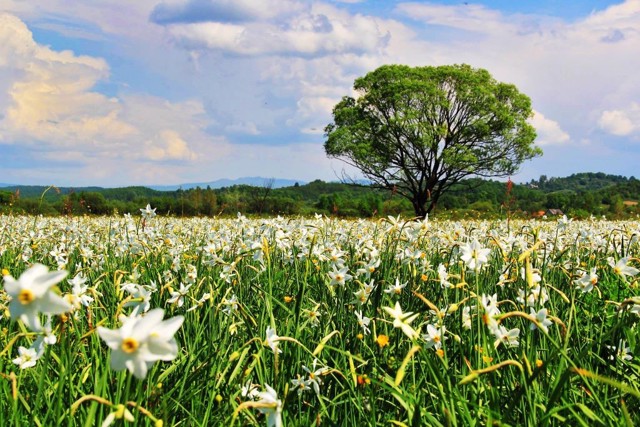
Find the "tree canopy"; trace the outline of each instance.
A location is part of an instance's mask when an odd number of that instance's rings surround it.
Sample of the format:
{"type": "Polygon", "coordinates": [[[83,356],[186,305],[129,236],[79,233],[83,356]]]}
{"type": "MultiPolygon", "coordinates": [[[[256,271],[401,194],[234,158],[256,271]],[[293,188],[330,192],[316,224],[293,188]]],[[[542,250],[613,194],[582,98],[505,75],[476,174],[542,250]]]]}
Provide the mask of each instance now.
{"type": "Polygon", "coordinates": [[[532,115],[530,98],[518,91],[514,85],[498,82],[485,69],[475,69],[467,65],[412,67],[401,65],[385,65],[356,80],[353,87],[358,97],[345,96],[333,109],[333,122],[325,128],[326,139],[325,148],[327,155],[340,159],[357,168],[376,186],[394,191],[410,200],[417,216],[424,216],[431,211],[442,194],[454,184],[467,177],[503,177],[515,173],[524,161],[542,154],[541,150],[533,144],[537,133],[527,121],[532,115]]]}

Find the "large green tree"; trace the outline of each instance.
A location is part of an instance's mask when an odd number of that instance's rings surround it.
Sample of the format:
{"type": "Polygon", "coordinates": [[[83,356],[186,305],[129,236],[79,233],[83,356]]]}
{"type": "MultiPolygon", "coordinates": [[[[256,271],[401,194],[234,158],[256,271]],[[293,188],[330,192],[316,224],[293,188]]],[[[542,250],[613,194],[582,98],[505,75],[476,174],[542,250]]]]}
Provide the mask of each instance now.
{"type": "Polygon", "coordinates": [[[326,137],[325,150],[328,156],[340,159],[360,170],[376,187],[394,191],[410,200],[418,216],[425,216],[433,209],[441,195],[454,184],[467,177],[498,177],[511,175],[517,171],[522,162],[542,154],[541,150],[533,144],[537,133],[527,120],[532,116],[531,101],[513,85],[498,82],[485,69],[475,69],[467,65],[412,67],[400,65],[385,65],[356,80],[354,86],[356,97],[345,96],[333,109],[333,122],[325,128],[326,137]]]}

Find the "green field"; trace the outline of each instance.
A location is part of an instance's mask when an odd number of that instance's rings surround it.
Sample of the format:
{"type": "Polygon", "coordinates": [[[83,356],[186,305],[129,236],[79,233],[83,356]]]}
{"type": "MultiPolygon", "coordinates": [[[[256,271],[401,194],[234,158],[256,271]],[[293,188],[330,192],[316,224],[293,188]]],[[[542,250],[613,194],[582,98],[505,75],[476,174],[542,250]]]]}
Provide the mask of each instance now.
{"type": "Polygon", "coordinates": [[[0,426],[32,426],[158,425],[173,426],[257,425],[311,426],[416,425],[452,426],[495,425],[629,425],[640,425],[640,334],[640,289],[638,282],[640,222],[593,220],[470,221],[340,220],[321,216],[286,218],[180,219],[156,216],[148,209],[142,216],[54,217],[0,216],[0,262],[4,277],[0,300],[0,426]]]}

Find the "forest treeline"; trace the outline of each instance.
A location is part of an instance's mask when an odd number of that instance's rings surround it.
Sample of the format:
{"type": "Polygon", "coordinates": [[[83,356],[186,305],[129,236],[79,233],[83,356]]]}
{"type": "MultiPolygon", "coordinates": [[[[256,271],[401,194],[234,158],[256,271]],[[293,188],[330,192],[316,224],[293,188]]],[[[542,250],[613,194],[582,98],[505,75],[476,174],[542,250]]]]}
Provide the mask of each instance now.
{"type": "MultiPolygon", "coordinates": [[[[392,191],[380,191],[364,185],[353,185],[317,180],[307,184],[273,189],[271,180],[266,180],[263,186],[239,185],[217,189],[199,187],[187,190],[159,191],[144,187],[106,188],[95,187],[65,188],[34,186],[0,187],[0,213],[58,215],[82,215],[139,214],[139,209],[149,204],[161,215],[188,216],[213,216],[242,214],[271,215],[310,215],[315,213],[349,217],[371,217],[401,214],[408,217],[413,215],[413,207],[408,201],[392,191]]],[[[469,179],[457,184],[440,199],[432,215],[449,218],[514,216],[521,217],[538,216],[559,210],[573,218],[605,215],[610,218],[622,218],[639,215],[640,181],[634,178],[598,173],[581,173],[561,178],[541,176],[538,180],[518,184],[491,180],[469,179]]]]}

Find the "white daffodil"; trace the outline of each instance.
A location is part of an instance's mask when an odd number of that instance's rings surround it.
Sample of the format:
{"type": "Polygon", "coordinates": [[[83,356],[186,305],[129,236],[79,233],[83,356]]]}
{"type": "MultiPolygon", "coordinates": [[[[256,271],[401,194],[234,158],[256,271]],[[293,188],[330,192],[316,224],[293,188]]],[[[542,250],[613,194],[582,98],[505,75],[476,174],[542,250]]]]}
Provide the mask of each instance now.
{"type": "Polygon", "coordinates": [[[151,208],[150,204],[146,204],[148,205],[143,209],[140,209],[141,215],[142,215],[144,219],[148,220],[154,218],[156,215],[156,208],[151,208]]]}
{"type": "Polygon", "coordinates": [[[479,270],[484,264],[488,262],[488,256],[491,249],[483,248],[478,241],[474,239],[474,241],[461,246],[462,255],[461,256],[461,260],[464,262],[468,269],[475,270],[479,270]]]}
{"type": "Polygon", "coordinates": [[[334,266],[332,271],[329,271],[328,274],[331,280],[330,286],[334,286],[338,285],[340,286],[344,286],[346,282],[351,280],[352,276],[348,272],[349,269],[346,267],[339,269],[339,270],[334,266]]]}
{"type": "Polygon", "coordinates": [[[270,386],[265,384],[266,391],[256,393],[259,399],[256,403],[260,405],[256,406],[259,411],[267,416],[267,427],[282,427],[282,421],[281,417],[282,409],[282,401],[278,399],[276,391],[270,386]]]}
{"type": "Polygon", "coordinates": [[[9,275],[4,275],[4,289],[11,298],[9,309],[12,318],[20,318],[29,329],[36,331],[42,330],[39,314],[60,314],[71,311],[72,307],[65,299],[53,291],[52,287],[64,279],[67,274],[66,271],[49,272],[46,266],[39,264],[35,264],[21,275],[18,280],[9,275]]]}
{"type": "Polygon", "coordinates": [[[439,327],[435,325],[429,324],[427,326],[427,334],[425,334],[421,337],[426,341],[426,348],[432,348],[432,347],[436,350],[440,349],[442,345],[442,341],[445,339],[444,334],[446,330],[445,326],[439,327]]]}
{"type": "Polygon", "coordinates": [[[397,295],[401,294],[403,289],[407,286],[407,282],[401,284],[398,278],[396,278],[395,283],[395,284],[384,290],[385,293],[392,294],[397,294],[397,295]]]}
{"type": "Polygon", "coordinates": [[[167,320],[162,320],[165,312],[161,309],[152,309],[143,317],[124,317],[122,326],[118,329],[113,330],[102,327],[97,327],[97,332],[111,350],[111,368],[117,371],[127,368],[136,378],[143,379],[146,375],[149,367],[156,361],[171,361],[178,355],[178,347],[174,335],[183,323],[184,318],[180,315],[167,320]]]}
{"type": "Polygon", "coordinates": [[[515,347],[519,346],[518,336],[519,336],[520,331],[517,327],[508,331],[503,325],[498,325],[492,332],[496,338],[494,344],[494,348],[496,348],[502,343],[506,346],[511,347],[515,347]]]}
{"type": "Polygon", "coordinates": [[[419,332],[414,329],[410,324],[414,320],[418,317],[418,313],[409,312],[403,313],[399,303],[397,301],[394,308],[388,307],[382,307],[393,319],[393,326],[402,330],[409,338],[414,339],[419,336],[419,332]]]}
{"type": "Polygon", "coordinates": [[[359,325],[363,330],[363,334],[366,335],[370,334],[369,323],[370,325],[371,319],[365,316],[363,316],[361,311],[354,311],[354,313],[357,319],[359,325]]]}
{"type": "Polygon", "coordinates": [[[453,287],[453,284],[449,282],[448,277],[449,279],[449,275],[446,268],[443,264],[439,264],[438,268],[437,269],[438,278],[440,282],[442,288],[449,288],[453,287]]]}
{"type": "Polygon", "coordinates": [[[616,359],[616,358],[620,360],[627,361],[632,361],[633,357],[629,347],[625,343],[621,338],[617,346],[610,346],[608,345],[606,346],[613,354],[608,358],[612,361],[616,359]]]}
{"type": "Polygon", "coordinates": [[[322,376],[327,374],[329,370],[325,367],[317,368],[318,360],[314,359],[311,369],[303,365],[302,367],[304,371],[308,374],[308,379],[306,380],[306,384],[311,386],[318,396],[320,394],[320,386],[322,383],[322,376]]]}
{"type": "Polygon", "coordinates": [[[548,328],[552,323],[552,321],[548,319],[547,309],[543,308],[536,312],[534,308],[530,307],[530,315],[535,318],[538,323],[531,323],[530,328],[532,330],[539,329],[548,334],[548,328]]]}
{"type": "Polygon", "coordinates": [[[590,292],[598,282],[598,277],[596,273],[596,269],[594,266],[589,273],[584,272],[582,276],[578,279],[574,281],[576,288],[584,293],[590,292]]]}
{"type": "Polygon", "coordinates": [[[38,353],[35,348],[26,348],[21,345],[18,349],[19,356],[12,360],[12,362],[20,367],[20,369],[26,369],[35,366],[37,361],[41,357],[38,353]]]}
{"type": "Polygon", "coordinates": [[[188,294],[189,289],[193,285],[189,284],[185,286],[183,283],[180,283],[179,290],[175,291],[175,290],[170,292],[171,298],[167,300],[167,303],[177,305],[177,307],[182,307],[184,303],[184,299],[188,294]]]}
{"type": "Polygon", "coordinates": [[[275,354],[276,353],[280,353],[283,351],[282,350],[278,348],[278,341],[280,337],[277,335],[276,331],[269,326],[267,326],[265,344],[269,346],[275,354]]]}
{"type": "Polygon", "coordinates": [[[620,258],[616,263],[612,257],[608,257],[608,263],[614,271],[614,273],[622,277],[624,281],[627,276],[632,277],[638,274],[640,271],[636,268],[628,265],[629,257],[620,258]]]}

